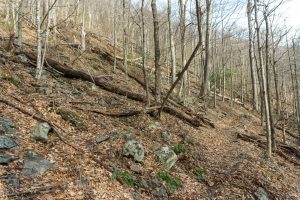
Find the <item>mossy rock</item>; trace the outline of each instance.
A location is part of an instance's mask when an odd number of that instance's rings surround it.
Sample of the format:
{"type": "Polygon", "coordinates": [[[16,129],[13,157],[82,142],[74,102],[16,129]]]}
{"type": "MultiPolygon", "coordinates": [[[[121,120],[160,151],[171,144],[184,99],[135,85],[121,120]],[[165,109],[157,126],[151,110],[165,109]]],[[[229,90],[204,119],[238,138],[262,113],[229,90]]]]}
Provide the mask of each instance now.
{"type": "Polygon", "coordinates": [[[87,126],[86,125],[80,117],[76,114],[75,113],[68,110],[60,109],[59,109],[55,112],[58,114],[65,120],[68,121],[76,127],[77,129],[82,130],[87,130],[87,126]]]}

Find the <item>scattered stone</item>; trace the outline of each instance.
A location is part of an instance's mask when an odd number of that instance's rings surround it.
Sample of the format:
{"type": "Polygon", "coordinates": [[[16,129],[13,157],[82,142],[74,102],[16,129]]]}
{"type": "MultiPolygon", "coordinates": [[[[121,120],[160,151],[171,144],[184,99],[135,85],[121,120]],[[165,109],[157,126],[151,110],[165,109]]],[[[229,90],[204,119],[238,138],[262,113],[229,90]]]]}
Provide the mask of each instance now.
{"type": "Polygon", "coordinates": [[[145,188],[149,188],[149,186],[146,180],[144,179],[140,179],[139,181],[138,179],[137,185],[138,187],[145,188]]]}
{"type": "Polygon", "coordinates": [[[135,164],[130,165],[130,169],[134,172],[140,174],[142,173],[142,169],[141,164],[137,163],[138,164],[133,163],[135,164]]]}
{"type": "Polygon", "coordinates": [[[25,176],[30,176],[32,177],[41,175],[48,170],[54,168],[55,164],[47,160],[43,159],[43,156],[37,153],[30,150],[26,152],[24,156],[24,165],[21,174],[25,176]]]}
{"type": "Polygon", "coordinates": [[[15,126],[13,122],[9,119],[8,119],[1,117],[0,118],[0,131],[3,131],[4,133],[13,134],[15,133],[15,126]]]}
{"type": "Polygon", "coordinates": [[[166,169],[169,170],[173,167],[178,159],[178,158],[175,152],[167,145],[163,145],[157,152],[158,159],[161,164],[163,164],[166,169]]]}
{"type": "Polygon", "coordinates": [[[110,139],[112,137],[110,135],[107,135],[103,136],[97,136],[96,139],[96,143],[99,144],[110,139]]]}
{"type": "Polygon", "coordinates": [[[267,192],[263,188],[259,187],[257,192],[255,192],[255,196],[256,196],[258,200],[269,200],[267,192]]]}
{"type": "Polygon", "coordinates": [[[158,198],[167,198],[168,196],[166,189],[163,187],[161,187],[157,189],[153,191],[152,190],[152,195],[158,198]]]}
{"type": "Polygon", "coordinates": [[[58,109],[57,112],[57,114],[61,115],[61,116],[64,120],[68,121],[78,128],[80,130],[87,130],[87,126],[85,124],[79,117],[80,116],[76,116],[78,115],[70,111],[62,109],[58,109]]]}
{"type": "Polygon", "coordinates": [[[137,192],[132,192],[130,193],[132,197],[134,200],[138,200],[142,199],[141,194],[140,194],[137,192]]]}
{"type": "Polygon", "coordinates": [[[157,188],[161,186],[161,182],[158,180],[160,179],[154,178],[150,180],[149,181],[148,183],[151,188],[157,188]]]}
{"type": "Polygon", "coordinates": [[[6,184],[10,185],[16,188],[20,186],[20,182],[19,178],[15,177],[7,177],[5,180],[6,184]]]}
{"type": "Polygon", "coordinates": [[[158,129],[160,129],[160,123],[158,122],[154,122],[156,123],[150,124],[147,128],[146,126],[145,131],[150,131],[158,129]]]}
{"type": "Polygon", "coordinates": [[[28,57],[27,59],[26,55],[22,54],[20,54],[16,56],[16,59],[19,61],[24,62],[28,62],[28,57]]]}
{"type": "Polygon", "coordinates": [[[4,153],[0,153],[0,165],[7,165],[14,160],[15,160],[14,157],[11,156],[4,153]]]}
{"type": "Polygon", "coordinates": [[[123,154],[126,156],[131,156],[133,157],[135,161],[140,162],[143,160],[144,156],[144,149],[142,145],[138,142],[135,140],[131,140],[127,142],[126,142],[124,146],[123,147],[123,154]]]}
{"type": "Polygon", "coordinates": [[[170,143],[171,139],[171,134],[166,131],[162,131],[161,134],[161,138],[162,138],[164,142],[169,143],[170,143]]]}
{"type": "Polygon", "coordinates": [[[1,135],[0,138],[0,149],[9,149],[14,147],[17,146],[17,143],[9,137],[4,135],[1,135]]]}
{"type": "Polygon", "coordinates": [[[37,141],[42,141],[40,142],[47,143],[48,141],[48,134],[51,129],[51,126],[47,123],[42,123],[35,125],[33,129],[33,133],[32,138],[37,141]]]}
{"type": "Polygon", "coordinates": [[[126,132],[125,135],[126,142],[127,141],[135,139],[134,138],[133,128],[131,127],[129,127],[126,132]]]}
{"type": "Polygon", "coordinates": [[[52,89],[47,87],[39,87],[37,90],[37,92],[44,95],[48,95],[52,93],[52,89]]]}
{"type": "Polygon", "coordinates": [[[6,64],[6,60],[4,58],[0,58],[0,65],[5,65],[6,64]]]}

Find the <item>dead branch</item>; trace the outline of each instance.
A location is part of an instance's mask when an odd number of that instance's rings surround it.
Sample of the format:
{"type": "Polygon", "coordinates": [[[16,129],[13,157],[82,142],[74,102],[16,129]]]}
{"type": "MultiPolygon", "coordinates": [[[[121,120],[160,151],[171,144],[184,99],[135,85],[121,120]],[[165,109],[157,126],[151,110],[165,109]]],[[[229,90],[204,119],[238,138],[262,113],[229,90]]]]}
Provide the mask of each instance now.
{"type": "MultiPolygon", "coordinates": [[[[52,59],[48,58],[46,58],[46,60],[50,66],[58,71],[60,71],[65,77],[69,78],[73,78],[80,79],[82,80],[91,82],[103,89],[116,94],[128,97],[130,99],[141,102],[146,102],[146,97],[140,94],[129,91],[121,88],[108,82],[108,81],[97,78],[90,75],[84,72],[75,70],[70,67],[66,65],[63,65],[56,61],[52,59]]],[[[204,126],[203,121],[199,120],[198,117],[192,116],[177,108],[169,105],[167,105],[163,110],[163,111],[176,117],[186,122],[195,127],[204,126]]],[[[31,60],[35,60],[36,55],[32,52],[22,52],[31,60]]],[[[210,126],[210,123],[207,124],[210,126]]]]}

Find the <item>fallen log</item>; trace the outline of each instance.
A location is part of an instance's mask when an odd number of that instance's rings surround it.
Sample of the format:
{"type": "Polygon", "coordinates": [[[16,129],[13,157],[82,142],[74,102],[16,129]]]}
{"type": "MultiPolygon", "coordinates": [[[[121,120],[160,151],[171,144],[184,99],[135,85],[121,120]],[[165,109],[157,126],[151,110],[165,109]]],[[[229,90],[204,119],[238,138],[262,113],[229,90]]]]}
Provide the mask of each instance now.
{"type": "MultiPolygon", "coordinates": [[[[66,65],[64,65],[50,58],[46,58],[47,63],[53,68],[58,71],[62,73],[64,77],[71,78],[80,79],[86,81],[94,83],[97,86],[103,89],[116,94],[120,95],[125,96],[130,99],[141,102],[146,102],[146,97],[140,94],[135,93],[121,88],[106,81],[93,76],[81,71],[75,70],[70,67],[66,65]]],[[[168,105],[168,106],[165,107],[163,111],[176,117],[186,122],[195,127],[205,126],[205,124],[200,120],[196,117],[187,114],[183,111],[182,111],[177,108],[168,105]]],[[[35,53],[31,52],[23,52],[30,60],[34,60],[37,58],[36,57],[35,53]]],[[[210,126],[209,122],[208,125],[210,126]]]]}
{"type": "MultiPolygon", "coordinates": [[[[104,51],[101,49],[97,47],[93,47],[92,49],[91,47],[91,52],[96,54],[100,56],[105,59],[113,65],[114,63],[114,57],[110,52],[104,51]]],[[[141,75],[142,76],[137,76],[136,72],[134,72],[130,69],[128,67],[127,71],[127,75],[134,80],[144,88],[146,88],[146,85],[143,79],[139,77],[144,77],[141,75]]],[[[186,112],[187,114],[192,115],[193,115],[193,111],[185,106],[181,105],[170,99],[168,99],[168,103],[186,112]]],[[[117,61],[116,61],[118,69],[119,69],[124,73],[126,73],[126,69],[124,67],[122,62],[121,62],[123,59],[124,58],[116,57],[117,61]]],[[[149,89],[152,95],[155,95],[155,90],[154,86],[150,85],[149,84],[149,89]]],[[[211,124],[213,122],[211,122],[207,124],[211,124]]],[[[208,120],[203,120],[206,121],[208,120]]]]}
{"type": "MultiPolygon", "coordinates": [[[[277,148],[275,151],[278,155],[284,158],[292,163],[296,165],[300,165],[300,151],[293,147],[277,142],[277,148]],[[293,158],[294,157],[296,158],[293,158]]],[[[244,134],[238,133],[237,137],[242,140],[249,142],[255,143],[256,144],[260,147],[264,149],[268,148],[267,147],[267,142],[257,137],[253,136],[246,135],[244,134]]]]}
{"type": "Polygon", "coordinates": [[[160,108],[158,107],[153,107],[145,109],[135,110],[129,110],[121,112],[111,111],[105,111],[98,109],[88,109],[76,106],[73,107],[78,109],[91,112],[107,116],[114,117],[129,117],[141,114],[150,114],[160,108]]]}

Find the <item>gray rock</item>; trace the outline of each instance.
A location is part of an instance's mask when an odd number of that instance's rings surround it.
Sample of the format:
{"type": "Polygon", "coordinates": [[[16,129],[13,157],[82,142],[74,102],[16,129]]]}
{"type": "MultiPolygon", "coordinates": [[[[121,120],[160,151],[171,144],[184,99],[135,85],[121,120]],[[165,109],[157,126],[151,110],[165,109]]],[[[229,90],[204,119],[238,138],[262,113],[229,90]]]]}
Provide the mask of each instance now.
{"type": "Polygon", "coordinates": [[[0,165],[7,165],[14,160],[15,160],[14,157],[11,156],[4,153],[0,153],[0,165]]]}
{"type": "Polygon", "coordinates": [[[159,122],[155,122],[155,123],[148,125],[145,129],[145,131],[150,131],[162,128],[160,127],[160,123],[159,122]]]}
{"type": "Polygon", "coordinates": [[[142,173],[142,169],[141,164],[137,163],[139,164],[135,164],[135,163],[131,165],[130,164],[130,169],[134,172],[140,174],[142,173]]]}
{"type": "Polygon", "coordinates": [[[37,141],[40,141],[46,143],[48,142],[48,134],[51,129],[51,126],[47,123],[41,123],[34,126],[33,131],[33,133],[32,138],[37,141]]]}
{"type": "Polygon", "coordinates": [[[263,188],[259,187],[257,192],[255,192],[255,196],[256,196],[258,200],[269,200],[267,192],[263,188]]]}
{"type": "Polygon", "coordinates": [[[6,184],[11,185],[14,187],[16,187],[16,188],[20,186],[20,182],[19,178],[15,177],[7,177],[5,180],[6,184]]]}
{"type": "Polygon", "coordinates": [[[164,142],[170,143],[171,139],[171,134],[166,131],[162,131],[161,134],[161,138],[162,138],[164,142]]]}
{"type": "Polygon", "coordinates": [[[158,159],[161,164],[168,170],[170,170],[175,164],[178,159],[178,158],[176,154],[168,145],[163,145],[157,152],[158,159]]]}
{"type": "Polygon", "coordinates": [[[24,160],[24,165],[21,174],[24,176],[29,176],[33,177],[41,175],[48,170],[54,168],[55,164],[50,162],[50,161],[43,159],[43,156],[39,154],[32,151],[28,151],[25,153],[24,160]]]}
{"type": "Polygon", "coordinates": [[[126,142],[124,146],[123,147],[123,155],[127,156],[131,156],[133,157],[135,161],[140,162],[143,160],[145,152],[143,147],[140,143],[135,140],[131,140],[127,142],[126,142]]]}
{"type": "Polygon", "coordinates": [[[26,55],[22,54],[20,54],[16,56],[16,59],[19,61],[24,62],[28,62],[28,57],[27,59],[26,55]]]}
{"type": "Polygon", "coordinates": [[[37,90],[37,92],[44,95],[48,95],[52,93],[52,89],[47,87],[39,87],[37,90]]]}
{"type": "Polygon", "coordinates": [[[150,180],[149,179],[148,183],[151,188],[157,188],[161,186],[161,182],[156,178],[154,178],[150,180]]]}
{"type": "Polygon", "coordinates": [[[138,179],[137,185],[138,187],[145,188],[149,188],[149,186],[146,180],[144,179],[140,179],[139,181],[138,179]]]}
{"type": "Polygon", "coordinates": [[[13,134],[15,133],[15,126],[13,122],[9,119],[4,118],[0,117],[0,131],[3,131],[4,133],[13,134]]]}
{"type": "Polygon", "coordinates": [[[0,149],[9,149],[14,147],[17,146],[16,142],[9,137],[4,135],[1,135],[0,138],[0,149]]]}
{"type": "Polygon", "coordinates": [[[157,189],[153,191],[152,190],[152,195],[158,198],[167,198],[168,196],[166,189],[163,187],[161,187],[157,189]]]}
{"type": "Polygon", "coordinates": [[[110,139],[112,137],[108,135],[104,135],[106,136],[97,136],[96,139],[96,143],[99,144],[110,139]]]}

